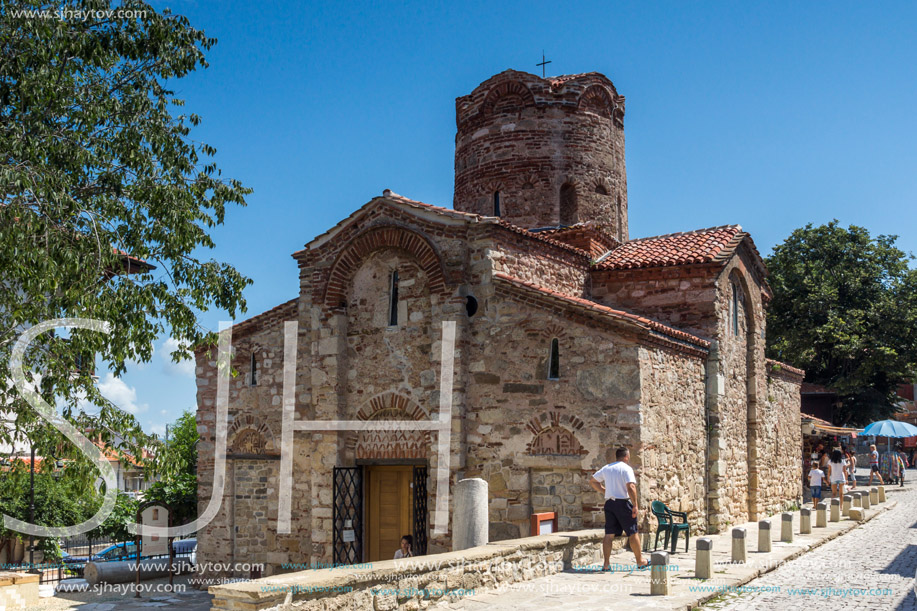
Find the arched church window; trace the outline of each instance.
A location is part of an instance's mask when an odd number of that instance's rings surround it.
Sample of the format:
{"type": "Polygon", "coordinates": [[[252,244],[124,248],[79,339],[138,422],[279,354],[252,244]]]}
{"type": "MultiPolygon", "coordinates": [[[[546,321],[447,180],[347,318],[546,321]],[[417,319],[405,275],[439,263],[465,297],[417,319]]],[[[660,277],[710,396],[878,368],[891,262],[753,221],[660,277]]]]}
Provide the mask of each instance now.
{"type": "Polygon", "coordinates": [[[559,342],[557,338],[553,338],[551,342],[548,366],[548,379],[556,380],[559,379],[559,342]]]}
{"type": "Polygon", "coordinates": [[[733,332],[735,336],[739,336],[739,294],[737,285],[733,283],[732,286],[732,306],[731,308],[733,332]]]}
{"type": "Polygon", "coordinates": [[[595,188],[595,193],[600,195],[607,196],[608,192],[604,185],[598,184],[597,184],[595,188]]]}
{"type": "Polygon", "coordinates": [[[391,273],[390,292],[389,315],[389,326],[396,326],[398,323],[398,284],[399,282],[397,269],[391,273]]]}
{"type": "Polygon", "coordinates": [[[250,367],[249,386],[256,386],[258,376],[256,355],[254,351],[250,354],[250,367]]]}
{"type": "Polygon", "coordinates": [[[501,217],[501,207],[500,192],[496,190],[493,195],[493,215],[497,217],[501,217]]]}
{"type": "Polygon", "coordinates": [[[560,225],[572,225],[576,223],[578,214],[577,209],[577,196],[575,188],[572,184],[566,183],[561,187],[560,194],[560,225]]]}

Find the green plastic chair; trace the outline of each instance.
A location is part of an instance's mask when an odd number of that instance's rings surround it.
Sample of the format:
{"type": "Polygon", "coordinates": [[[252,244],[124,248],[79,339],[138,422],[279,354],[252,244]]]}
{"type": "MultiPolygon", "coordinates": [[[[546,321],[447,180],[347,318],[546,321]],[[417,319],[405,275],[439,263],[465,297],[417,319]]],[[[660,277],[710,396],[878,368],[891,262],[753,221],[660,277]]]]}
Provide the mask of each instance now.
{"type": "Polygon", "coordinates": [[[665,534],[664,543],[664,548],[668,548],[671,536],[671,553],[675,554],[679,532],[685,532],[686,553],[688,551],[690,534],[690,525],[688,524],[687,513],[670,510],[665,504],[660,501],[653,501],[651,505],[651,509],[659,524],[656,535],[654,548],[658,548],[658,541],[660,534],[665,534]],[[674,517],[683,520],[679,523],[674,521],[674,517]]]}

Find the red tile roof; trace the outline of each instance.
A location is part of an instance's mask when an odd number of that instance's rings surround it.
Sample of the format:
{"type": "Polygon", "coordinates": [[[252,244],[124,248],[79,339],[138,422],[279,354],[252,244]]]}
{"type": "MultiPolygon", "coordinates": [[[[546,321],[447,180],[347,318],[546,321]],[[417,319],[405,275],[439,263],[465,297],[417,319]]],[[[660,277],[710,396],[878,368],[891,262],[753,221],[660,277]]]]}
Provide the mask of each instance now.
{"type": "Polygon", "coordinates": [[[551,298],[564,301],[568,303],[618,320],[640,328],[646,331],[657,333],[690,345],[693,350],[708,351],[710,342],[685,332],[644,317],[603,305],[584,298],[570,296],[502,273],[495,273],[494,277],[518,289],[535,292],[551,298]]]}
{"type": "Polygon", "coordinates": [[[597,269],[630,269],[708,263],[716,261],[724,261],[747,235],[738,224],[710,228],[632,240],[609,252],[597,264],[597,269]]]}

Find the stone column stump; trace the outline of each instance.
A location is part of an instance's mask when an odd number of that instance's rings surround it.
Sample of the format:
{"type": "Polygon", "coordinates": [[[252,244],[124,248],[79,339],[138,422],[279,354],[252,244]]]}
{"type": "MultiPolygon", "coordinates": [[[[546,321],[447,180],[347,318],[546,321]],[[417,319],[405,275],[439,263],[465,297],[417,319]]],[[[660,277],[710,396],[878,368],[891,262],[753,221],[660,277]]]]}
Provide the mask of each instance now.
{"type": "Polygon", "coordinates": [[[811,510],[807,508],[802,508],[800,512],[800,534],[809,534],[812,532],[811,515],[811,510]]]}
{"type": "Polygon", "coordinates": [[[878,504],[879,500],[878,493],[878,488],[873,486],[870,490],[870,503],[873,504],[878,504]]]}
{"type": "Polygon", "coordinates": [[[743,527],[736,527],[732,529],[732,563],[743,563],[747,562],[746,543],[746,529],[743,527]]]}
{"type": "Polygon", "coordinates": [[[826,527],[827,523],[827,518],[826,514],[828,505],[824,501],[817,504],[817,508],[816,521],[816,527],[826,527]]]}
{"type": "Polygon", "coordinates": [[[650,594],[666,596],[670,595],[670,589],[668,572],[669,556],[669,552],[654,552],[651,554],[650,565],[651,575],[650,594]]]}
{"type": "Polygon", "coordinates": [[[696,540],[696,553],[695,578],[708,579],[712,578],[713,571],[712,550],[712,538],[701,538],[696,540]]]}
{"type": "Polygon", "coordinates": [[[842,514],[844,516],[848,516],[851,507],[852,499],[850,495],[845,494],[843,497],[842,514]]]}
{"type": "Polygon", "coordinates": [[[782,513],[781,522],[781,541],[791,543],[793,540],[793,514],[788,512],[782,513]]]}
{"type": "Polygon", "coordinates": [[[880,485],[879,487],[878,485],[878,503],[882,503],[886,502],[886,498],[885,487],[884,485],[880,485]]]}
{"type": "Polygon", "coordinates": [[[833,498],[830,502],[830,522],[840,522],[840,511],[841,501],[837,498],[833,498]]]}
{"type": "Polygon", "coordinates": [[[485,480],[478,478],[467,478],[459,481],[455,488],[455,501],[453,516],[453,552],[487,544],[489,533],[488,504],[488,484],[485,480]]]}
{"type": "Polygon", "coordinates": [[[862,504],[862,509],[868,509],[872,506],[870,501],[871,497],[870,492],[864,491],[860,493],[862,504]]]}
{"type": "Polygon", "coordinates": [[[850,511],[849,518],[856,521],[862,521],[865,516],[865,512],[862,508],[852,507],[850,511]]]}
{"type": "Polygon", "coordinates": [[[758,524],[758,552],[768,552],[772,551],[772,547],[771,543],[772,539],[771,532],[771,524],[769,520],[761,520],[758,524]]]}
{"type": "Polygon", "coordinates": [[[862,504],[861,492],[857,491],[851,492],[852,500],[852,507],[856,507],[861,508],[862,504]]]}

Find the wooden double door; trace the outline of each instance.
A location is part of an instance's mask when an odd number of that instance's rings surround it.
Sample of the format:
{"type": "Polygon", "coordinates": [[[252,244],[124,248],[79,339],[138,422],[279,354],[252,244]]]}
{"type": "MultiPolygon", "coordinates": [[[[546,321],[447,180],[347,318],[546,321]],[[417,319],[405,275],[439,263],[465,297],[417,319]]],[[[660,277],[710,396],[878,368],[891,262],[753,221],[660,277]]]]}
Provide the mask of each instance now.
{"type": "Polygon", "coordinates": [[[365,467],[366,481],[366,562],[392,559],[399,548],[402,536],[413,533],[413,491],[414,467],[410,465],[369,465],[365,467]]]}

